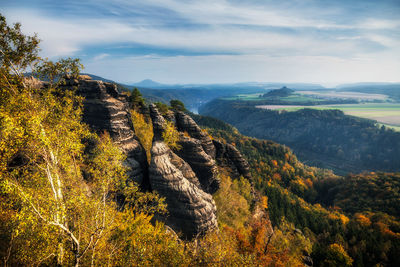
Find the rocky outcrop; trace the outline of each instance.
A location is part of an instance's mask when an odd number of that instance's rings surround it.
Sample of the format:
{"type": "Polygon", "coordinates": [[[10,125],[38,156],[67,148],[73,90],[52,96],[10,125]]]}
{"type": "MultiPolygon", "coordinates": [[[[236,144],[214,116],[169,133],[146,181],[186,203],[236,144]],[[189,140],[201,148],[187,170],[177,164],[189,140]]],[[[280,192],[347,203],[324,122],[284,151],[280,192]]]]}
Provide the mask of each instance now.
{"type": "Polygon", "coordinates": [[[202,131],[192,118],[183,112],[179,111],[175,112],[176,123],[178,130],[182,132],[186,132],[188,133],[190,137],[197,139],[200,141],[203,148],[206,153],[213,158],[215,158],[216,154],[216,152],[215,148],[211,139],[206,132],[202,131]]]}
{"type": "Polygon", "coordinates": [[[186,140],[181,142],[182,148],[175,153],[187,157],[183,159],[173,152],[163,141],[162,134],[165,128],[165,120],[154,104],[150,104],[150,114],[153,124],[153,128],[154,134],[151,155],[151,161],[149,169],[149,178],[151,187],[166,199],[170,216],[164,219],[167,225],[177,232],[181,232],[185,238],[189,238],[217,228],[216,215],[216,208],[211,196],[203,188],[203,184],[205,180],[199,179],[198,173],[202,174],[201,178],[207,178],[212,177],[217,170],[215,163],[211,157],[205,153],[199,140],[186,137],[181,133],[181,140],[186,140]],[[204,168],[201,173],[200,163],[204,168]],[[209,166],[204,163],[212,163],[209,166]],[[193,166],[198,168],[192,170],[193,166]]]}
{"type": "Polygon", "coordinates": [[[152,121],[153,127],[153,141],[162,141],[163,139],[162,135],[164,130],[165,130],[165,126],[166,122],[164,118],[158,110],[156,106],[154,104],[150,104],[149,107],[150,116],[152,121]]]}
{"type": "Polygon", "coordinates": [[[200,141],[190,137],[185,136],[182,132],[180,135],[179,145],[183,148],[175,152],[175,153],[188,163],[191,167],[197,176],[200,183],[202,189],[206,192],[212,194],[216,192],[219,188],[220,182],[218,175],[218,169],[215,160],[209,155],[204,151],[200,141]]]}
{"type": "MultiPolygon", "coordinates": [[[[216,163],[214,159],[204,151],[201,141],[187,136],[181,132],[180,134],[178,143],[182,148],[173,152],[184,160],[185,164],[189,165],[196,175],[196,179],[190,179],[194,184],[202,186],[200,188],[206,192],[212,194],[218,190],[220,182],[218,176],[218,171],[216,163]]],[[[153,140],[162,141],[162,133],[165,129],[165,120],[154,104],[150,104],[150,115],[152,119],[154,135],[153,140]]],[[[197,128],[197,124],[193,122],[197,128]]]]}
{"type": "Polygon", "coordinates": [[[213,140],[213,144],[215,145],[216,151],[216,156],[217,162],[225,167],[230,170],[234,177],[242,175],[244,178],[251,179],[250,167],[247,161],[241,154],[233,145],[229,144],[224,144],[216,140],[213,140]]]}
{"type": "Polygon", "coordinates": [[[77,93],[84,97],[83,106],[83,121],[89,125],[94,130],[99,133],[108,132],[113,140],[123,151],[127,157],[125,162],[130,169],[128,173],[129,177],[134,181],[140,184],[144,189],[148,188],[148,165],[145,152],[137,137],[134,132],[134,126],[132,122],[127,101],[125,96],[120,94],[115,84],[99,81],[92,80],[89,76],[80,76],[80,79],[67,79],[64,86],[68,88],[73,87],[77,87],[77,93]]]}
{"type": "Polygon", "coordinates": [[[179,166],[174,164],[175,162],[172,151],[167,147],[163,141],[156,141],[153,144],[151,152],[152,156],[149,171],[151,187],[164,197],[168,207],[169,216],[164,219],[167,225],[172,228],[175,232],[182,233],[184,238],[190,238],[217,228],[216,211],[216,207],[211,195],[205,192],[185,177],[179,166]]]}

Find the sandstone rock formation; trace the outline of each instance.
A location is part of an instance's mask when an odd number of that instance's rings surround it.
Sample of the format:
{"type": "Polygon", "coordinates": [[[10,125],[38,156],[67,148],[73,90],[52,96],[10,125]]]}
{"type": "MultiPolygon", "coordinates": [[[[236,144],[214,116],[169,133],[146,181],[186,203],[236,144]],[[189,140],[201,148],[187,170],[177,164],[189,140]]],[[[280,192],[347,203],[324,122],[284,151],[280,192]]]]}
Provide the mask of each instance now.
{"type": "MultiPolygon", "coordinates": [[[[216,213],[216,207],[211,195],[204,191],[197,175],[192,170],[191,165],[168,148],[163,141],[162,134],[166,123],[164,119],[157,109],[155,105],[150,104],[150,115],[152,119],[154,135],[151,153],[151,161],[149,169],[149,179],[152,188],[165,198],[168,206],[169,217],[164,218],[167,225],[177,232],[181,232],[185,238],[190,238],[194,236],[217,228],[216,213]]],[[[195,144],[197,150],[195,151],[188,146],[182,147],[181,151],[189,149],[182,154],[187,156],[191,155],[195,157],[200,153],[207,162],[213,162],[213,161],[203,150],[200,141],[190,138],[190,144],[195,144]],[[197,152],[192,155],[191,152],[197,152]]],[[[213,165],[216,171],[215,161],[213,165]]]]}
{"type": "Polygon", "coordinates": [[[218,177],[218,169],[215,160],[209,155],[204,151],[200,141],[190,137],[186,137],[182,132],[180,135],[179,145],[183,148],[175,152],[175,153],[188,163],[191,167],[197,176],[203,190],[208,193],[213,194],[219,189],[220,181],[218,177]]]}
{"type": "Polygon", "coordinates": [[[77,87],[77,93],[84,97],[84,101],[83,120],[94,130],[99,133],[107,131],[113,140],[123,151],[127,155],[126,163],[130,170],[128,174],[131,179],[141,185],[146,189],[148,188],[148,165],[145,152],[137,137],[134,132],[134,129],[129,110],[128,103],[125,96],[120,94],[115,84],[99,81],[91,80],[90,76],[80,76],[79,79],[67,79],[65,87],[77,87]]]}
{"type": "Polygon", "coordinates": [[[213,158],[215,158],[216,153],[215,148],[211,139],[206,132],[202,131],[192,118],[183,112],[179,111],[176,111],[175,115],[176,119],[176,124],[179,131],[188,133],[190,137],[197,139],[200,141],[203,148],[205,152],[213,158]]]}
{"type": "MultiPolygon", "coordinates": [[[[193,171],[191,167],[185,161],[170,150],[169,150],[168,154],[171,162],[183,173],[184,177],[192,183],[199,187],[200,187],[199,181],[196,175],[193,171]]],[[[153,141],[163,141],[162,134],[165,129],[165,121],[163,117],[158,110],[154,104],[150,104],[149,107],[150,112],[150,116],[152,119],[154,136],[153,137],[153,141]]]]}
{"type": "Polygon", "coordinates": [[[154,141],[151,152],[152,156],[149,171],[151,187],[158,192],[161,196],[165,197],[168,208],[169,215],[165,220],[166,224],[172,228],[176,233],[182,233],[184,238],[190,238],[217,228],[216,211],[216,207],[211,195],[203,191],[193,183],[188,180],[180,169],[174,164],[174,160],[170,160],[172,151],[167,147],[163,141],[154,141]]]}
{"type": "Polygon", "coordinates": [[[242,175],[244,178],[251,179],[250,168],[249,164],[243,157],[239,151],[232,145],[228,144],[224,144],[216,140],[213,140],[213,144],[215,145],[216,151],[216,158],[218,163],[226,168],[231,171],[233,178],[242,175]]]}
{"type": "MultiPolygon", "coordinates": [[[[199,182],[202,189],[206,192],[212,194],[218,190],[220,182],[218,176],[218,169],[215,160],[203,150],[202,141],[186,136],[181,131],[178,143],[182,148],[173,152],[184,160],[192,169],[198,178],[197,186],[199,182]]],[[[150,104],[150,114],[153,122],[154,140],[162,140],[162,133],[164,130],[165,120],[154,104],[150,104]]],[[[199,132],[203,133],[197,125],[190,117],[183,113],[180,117],[184,117],[186,122],[190,120],[191,128],[199,132]]],[[[170,112],[167,118],[171,118],[171,112],[170,112]]]]}

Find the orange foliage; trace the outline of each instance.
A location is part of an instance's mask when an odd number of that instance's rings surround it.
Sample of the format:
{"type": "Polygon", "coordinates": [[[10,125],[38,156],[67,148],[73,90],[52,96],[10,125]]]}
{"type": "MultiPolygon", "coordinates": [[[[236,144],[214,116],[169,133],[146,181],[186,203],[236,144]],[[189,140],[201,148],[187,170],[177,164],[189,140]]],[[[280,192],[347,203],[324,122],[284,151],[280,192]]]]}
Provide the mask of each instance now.
{"type": "Polygon", "coordinates": [[[262,198],[262,202],[261,206],[265,209],[268,209],[268,197],[267,196],[263,196],[262,198]]]}
{"type": "Polygon", "coordinates": [[[354,215],[356,216],[355,217],[358,223],[362,224],[361,225],[365,227],[369,227],[371,224],[371,223],[370,219],[362,214],[358,213],[354,215]]]}
{"type": "Polygon", "coordinates": [[[313,183],[310,178],[307,178],[304,182],[308,188],[312,188],[313,187],[313,183]]]}
{"type": "Polygon", "coordinates": [[[272,178],[274,179],[272,180],[279,180],[280,182],[281,178],[281,175],[278,173],[274,173],[272,178]]]}

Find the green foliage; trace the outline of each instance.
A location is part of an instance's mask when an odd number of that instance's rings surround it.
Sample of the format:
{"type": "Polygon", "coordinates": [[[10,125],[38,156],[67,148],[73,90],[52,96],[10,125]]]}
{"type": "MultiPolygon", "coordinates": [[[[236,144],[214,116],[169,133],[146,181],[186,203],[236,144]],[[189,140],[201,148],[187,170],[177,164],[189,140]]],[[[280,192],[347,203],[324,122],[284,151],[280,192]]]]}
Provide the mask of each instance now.
{"type": "Polygon", "coordinates": [[[80,72],[83,68],[83,66],[77,58],[74,59],[70,58],[65,59],[60,59],[59,61],[55,62],[47,60],[47,59],[39,62],[36,64],[34,72],[40,79],[48,80],[52,86],[58,86],[64,82],[65,77],[73,78],[77,78],[80,72]]]}
{"type": "Polygon", "coordinates": [[[144,107],[145,103],[145,101],[140,91],[136,88],[134,88],[131,93],[129,99],[129,100],[131,107],[132,108],[136,110],[141,109],[139,108],[144,107]]]}
{"type": "Polygon", "coordinates": [[[161,102],[156,102],[154,103],[161,114],[163,115],[167,114],[169,110],[169,106],[161,102]]]}
{"type": "Polygon", "coordinates": [[[16,23],[12,26],[8,25],[4,16],[0,14],[0,61],[1,67],[4,72],[3,75],[8,73],[10,70],[19,73],[29,66],[38,59],[38,48],[39,40],[36,35],[32,36],[27,36],[21,33],[21,23],[16,23]]]}
{"type": "Polygon", "coordinates": [[[318,266],[331,267],[341,266],[345,267],[348,266],[353,266],[352,264],[353,260],[347,253],[341,245],[339,244],[334,243],[324,248],[318,248],[316,249],[316,253],[314,253],[314,256],[316,260],[316,264],[318,264],[318,266]],[[324,259],[322,261],[318,261],[322,254],[324,259]]]}
{"type": "Polygon", "coordinates": [[[376,212],[384,212],[390,215],[400,218],[400,193],[398,190],[400,187],[400,173],[385,173],[380,172],[376,173],[367,173],[356,175],[350,175],[343,179],[338,180],[335,185],[330,187],[330,192],[331,196],[326,197],[333,199],[333,205],[340,207],[344,211],[348,213],[352,213],[369,211],[376,212]]]}
{"type": "Polygon", "coordinates": [[[182,101],[175,99],[171,100],[170,101],[170,105],[172,109],[180,111],[186,111],[186,109],[184,103],[182,101]]]}

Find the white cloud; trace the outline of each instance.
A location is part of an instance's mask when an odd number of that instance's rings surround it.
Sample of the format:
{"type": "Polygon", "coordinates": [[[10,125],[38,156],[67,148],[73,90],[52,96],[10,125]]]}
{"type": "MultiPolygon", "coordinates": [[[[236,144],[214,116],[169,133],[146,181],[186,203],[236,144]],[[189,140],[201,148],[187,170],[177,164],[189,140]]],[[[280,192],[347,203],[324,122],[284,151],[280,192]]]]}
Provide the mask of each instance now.
{"type": "MultiPolygon", "coordinates": [[[[87,46],[103,44],[136,43],[164,48],[183,49],[190,51],[225,53],[291,55],[340,55],[347,56],[360,50],[351,38],[338,38],[337,41],[320,39],[310,35],[304,34],[300,35],[245,29],[229,26],[218,25],[194,30],[190,29],[162,28],[129,25],[110,19],[93,19],[87,18],[71,20],[45,17],[39,13],[28,10],[8,11],[9,18],[13,21],[22,21],[24,32],[31,33],[37,31],[43,41],[41,45],[44,55],[52,57],[73,55],[87,46]]],[[[377,38],[377,35],[371,36],[371,40],[378,42],[384,42],[386,46],[390,45],[390,38],[377,38]]]]}
{"type": "MultiPolygon", "coordinates": [[[[135,1],[116,0],[110,12],[116,14],[126,14],[117,16],[58,17],[46,15],[39,9],[6,9],[7,20],[14,22],[21,21],[25,33],[37,32],[41,40],[42,55],[50,57],[71,56],[85,53],[86,48],[96,46],[98,53],[90,60],[86,60],[86,71],[122,81],[136,81],[145,78],[154,78],[164,82],[196,82],[213,81],[217,82],[242,81],[290,81],[344,82],[374,80],[385,81],[397,79],[400,61],[400,44],[398,36],[392,33],[400,27],[400,22],[396,20],[370,18],[360,19],[351,24],[343,24],[332,19],[320,19],[324,16],[307,16],[304,11],[280,10],[261,5],[251,5],[245,2],[236,5],[223,0],[186,1],[166,0],[149,0],[144,3],[135,1]],[[188,51],[205,53],[238,54],[226,56],[188,56],[166,57],[152,54],[141,57],[117,59],[110,56],[111,52],[100,48],[109,47],[132,46],[133,43],[177,51],[188,51]],[[186,25],[171,25],[153,16],[141,16],[137,18],[125,15],[130,11],[134,11],[141,6],[149,5],[143,14],[153,7],[165,8],[176,12],[177,21],[192,23],[200,27],[183,27],[186,25]],[[113,7],[124,6],[120,11],[113,7]],[[278,27],[273,30],[263,26],[278,27]],[[134,75],[126,78],[128,73],[134,75]],[[287,31],[279,29],[283,26],[287,31]]],[[[103,5],[104,9],[109,8],[109,1],[97,0],[93,4],[103,5]]]]}
{"type": "Polygon", "coordinates": [[[99,54],[93,57],[94,62],[95,61],[97,61],[107,58],[105,57],[109,57],[110,55],[106,53],[102,53],[100,54],[99,54]]]}

